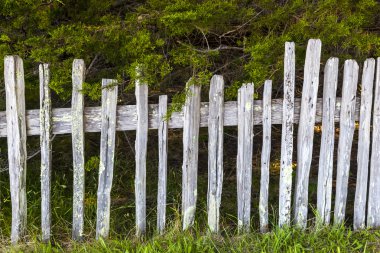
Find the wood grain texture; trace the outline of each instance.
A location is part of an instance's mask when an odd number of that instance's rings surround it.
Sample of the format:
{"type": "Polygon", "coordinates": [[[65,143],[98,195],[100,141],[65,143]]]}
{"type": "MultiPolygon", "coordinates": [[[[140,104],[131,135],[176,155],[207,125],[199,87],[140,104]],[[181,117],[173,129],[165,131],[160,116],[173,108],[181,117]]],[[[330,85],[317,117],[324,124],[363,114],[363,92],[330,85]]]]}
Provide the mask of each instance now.
{"type": "Polygon", "coordinates": [[[370,173],[368,193],[368,200],[367,223],[367,227],[372,228],[376,228],[380,227],[380,56],[377,60],[376,73],[375,87],[374,100],[373,113],[372,136],[372,149],[371,156],[370,173]]]}
{"type": "Polygon", "coordinates": [[[12,213],[11,238],[11,243],[16,243],[26,234],[27,214],[26,181],[26,161],[27,157],[26,144],[26,135],[25,106],[25,88],[23,62],[21,58],[17,56],[6,56],[4,60],[4,76],[6,99],[6,113],[7,135],[8,158],[9,168],[10,186],[12,213]]]}
{"type": "Polygon", "coordinates": [[[330,58],[325,65],[324,74],[323,97],[322,133],[320,150],[318,176],[317,197],[317,207],[318,213],[317,222],[324,225],[328,225],[330,222],[331,207],[332,189],[333,167],[334,144],[335,132],[334,115],[335,109],[337,84],[338,80],[339,64],[339,58],[330,58]]]}
{"type": "MultiPolygon", "coordinates": [[[[282,120],[281,159],[279,191],[279,226],[281,227],[285,225],[289,227],[291,218],[291,202],[292,180],[292,175],[293,171],[292,167],[293,147],[293,126],[295,119],[295,101],[294,97],[295,79],[295,46],[294,42],[285,42],[284,69],[284,98],[282,108],[282,120]]],[[[272,116],[275,114],[272,107],[272,116]]],[[[272,119],[272,124],[276,122],[272,119]]]]}
{"type": "Polygon", "coordinates": [[[356,103],[355,104],[358,79],[358,73],[359,67],[355,60],[345,60],[344,71],[342,93],[342,105],[340,125],[340,133],[338,147],[337,167],[336,186],[335,204],[334,211],[334,224],[340,224],[344,223],[346,204],[350,164],[351,158],[351,152],[355,123],[354,114],[356,103]]]}
{"type": "Polygon", "coordinates": [[[198,162],[198,143],[199,135],[200,113],[200,95],[201,87],[196,85],[191,85],[189,88],[189,92],[184,107],[184,112],[183,147],[183,154],[182,177],[182,207],[183,231],[193,225],[195,217],[197,194],[197,184],[198,162]]]}
{"type": "Polygon", "coordinates": [[[368,172],[370,148],[370,137],[371,119],[373,91],[373,86],[375,70],[375,59],[367,59],[364,63],[363,69],[361,91],[360,121],[359,126],[359,135],[357,157],[357,172],[356,189],[354,207],[354,229],[364,229],[365,227],[366,212],[368,180],[368,172]]]}
{"type": "Polygon", "coordinates": [[[208,189],[207,202],[208,224],[210,231],[214,233],[219,233],[219,220],[223,178],[223,147],[224,107],[224,81],[222,76],[218,75],[214,75],[211,80],[209,96],[209,101],[208,144],[208,189]]]}
{"type": "MultiPolygon", "coordinates": [[[[73,63],[72,72],[72,81],[73,85],[72,96],[72,109],[66,113],[71,116],[66,119],[70,122],[69,127],[71,131],[72,135],[73,165],[73,173],[74,177],[73,182],[73,213],[72,236],[73,240],[81,240],[83,237],[84,215],[84,199],[85,181],[84,179],[85,175],[84,162],[85,164],[84,155],[84,100],[82,92],[83,84],[85,76],[85,65],[83,60],[79,59],[75,59],[73,63]]],[[[53,123],[54,121],[54,111],[53,113],[53,123]]],[[[54,124],[53,126],[53,133],[54,131],[54,124]]]]}
{"type": "Polygon", "coordinates": [[[111,191],[112,187],[114,163],[115,144],[116,120],[117,92],[118,94],[117,80],[107,79],[102,79],[102,124],[101,129],[100,152],[99,174],[97,196],[97,213],[96,234],[96,238],[107,238],[109,234],[110,220],[111,191]]]}
{"type": "Polygon", "coordinates": [[[40,100],[40,125],[41,133],[40,137],[41,159],[41,219],[42,241],[47,243],[50,239],[51,231],[51,180],[52,158],[52,124],[51,120],[52,116],[52,105],[49,85],[50,79],[50,72],[48,64],[39,64],[40,100]]]}
{"type": "Polygon", "coordinates": [[[252,178],[252,162],[253,140],[254,133],[253,132],[253,101],[254,87],[252,83],[242,86],[238,91],[238,140],[237,163],[237,187],[238,209],[238,232],[249,232],[250,229],[251,194],[252,178]]]}
{"type": "Polygon", "coordinates": [[[140,237],[145,234],[146,230],[146,157],[147,151],[148,129],[148,86],[145,84],[141,84],[138,79],[135,85],[135,91],[137,110],[137,127],[136,131],[135,152],[136,169],[135,180],[135,189],[136,211],[136,236],[140,237]]]}
{"type": "Polygon", "coordinates": [[[159,116],[158,139],[159,157],[158,180],[157,206],[157,229],[160,234],[163,234],[165,228],[166,212],[167,187],[167,162],[168,140],[168,123],[166,119],[167,111],[167,96],[162,94],[159,98],[159,116]]]}
{"type": "Polygon", "coordinates": [[[317,97],[319,82],[320,56],[321,54],[321,41],[311,39],[308,43],[304,71],[304,79],[302,93],[300,119],[298,128],[297,145],[297,164],[294,201],[294,223],[301,228],[306,228],[307,223],[308,201],[308,194],[309,176],[312,157],[314,130],[317,97]]]}
{"type": "Polygon", "coordinates": [[[272,85],[272,80],[266,80],[264,85],[263,102],[263,141],[261,155],[261,168],[260,191],[259,206],[260,228],[260,232],[264,233],[269,231],[268,222],[269,224],[268,215],[268,207],[269,185],[269,168],[270,164],[271,144],[271,107],[272,85]]]}

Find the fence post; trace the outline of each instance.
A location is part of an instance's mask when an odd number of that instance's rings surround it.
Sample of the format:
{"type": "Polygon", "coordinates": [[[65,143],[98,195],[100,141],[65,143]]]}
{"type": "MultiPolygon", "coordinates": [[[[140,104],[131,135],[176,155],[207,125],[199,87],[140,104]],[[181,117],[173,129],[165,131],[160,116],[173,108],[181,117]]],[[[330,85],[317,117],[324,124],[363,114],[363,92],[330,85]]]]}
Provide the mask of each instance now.
{"type": "Polygon", "coordinates": [[[334,118],[335,114],[336,94],[338,78],[339,58],[330,58],[327,62],[324,71],[323,101],[322,128],[322,133],[320,151],[318,176],[317,197],[317,208],[319,217],[316,220],[322,224],[329,224],[330,220],[332,189],[333,162],[335,130],[334,118]]]}
{"type": "Polygon", "coordinates": [[[200,95],[201,87],[197,85],[191,85],[189,88],[189,93],[187,96],[185,104],[183,109],[184,115],[183,142],[183,154],[182,177],[182,206],[183,228],[185,230],[193,225],[195,216],[197,195],[197,181],[198,159],[198,143],[200,119],[200,95]]]}
{"type": "Polygon", "coordinates": [[[84,179],[85,175],[84,166],[84,121],[83,117],[84,107],[84,101],[82,91],[82,87],[85,77],[85,65],[83,60],[79,59],[75,59],[73,62],[72,73],[73,90],[72,91],[72,110],[71,114],[72,118],[72,139],[73,161],[73,173],[74,177],[73,182],[73,227],[72,236],[73,240],[81,240],[83,235],[84,217],[84,197],[85,183],[84,179]]]}
{"type": "Polygon", "coordinates": [[[19,56],[6,56],[4,60],[4,76],[6,96],[6,108],[7,130],[8,157],[9,167],[10,184],[12,211],[11,243],[17,243],[26,232],[27,212],[26,187],[26,161],[27,157],[26,146],[26,132],[25,109],[25,91],[23,61],[19,56]]]}
{"type": "Polygon", "coordinates": [[[110,211],[111,197],[110,195],[112,187],[114,162],[115,144],[116,122],[117,93],[118,91],[117,80],[107,79],[102,79],[102,113],[101,130],[100,153],[99,178],[97,194],[97,216],[96,235],[96,239],[103,238],[107,238],[109,234],[110,220],[110,211]]]}
{"type": "Polygon", "coordinates": [[[219,211],[221,200],[223,177],[223,144],[224,110],[224,81],[222,76],[218,75],[214,75],[211,80],[210,86],[209,99],[208,137],[208,193],[207,201],[208,225],[211,232],[215,233],[219,233],[219,211]]]}
{"type": "Polygon", "coordinates": [[[294,108],[294,99],[295,77],[295,46],[294,42],[286,42],[285,45],[284,68],[284,95],[282,117],[281,156],[279,192],[279,226],[281,227],[285,225],[289,227],[291,216],[291,202],[292,180],[292,174],[293,138],[294,108]]]}
{"type": "Polygon", "coordinates": [[[51,229],[51,180],[52,158],[52,142],[51,138],[52,128],[52,113],[51,115],[52,108],[49,84],[50,80],[50,72],[48,64],[40,64],[39,67],[40,93],[40,136],[41,158],[41,219],[42,241],[47,243],[50,239],[51,229]]]}
{"type": "Polygon", "coordinates": [[[166,197],[167,189],[166,191],[167,183],[167,160],[168,138],[168,122],[165,118],[167,113],[167,95],[161,95],[159,98],[158,124],[158,134],[159,156],[158,184],[157,207],[157,229],[160,234],[163,234],[165,228],[166,212],[166,197]]]}
{"type": "Polygon", "coordinates": [[[376,228],[380,226],[380,57],[377,58],[376,73],[375,90],[374,97],[373,119],[372,142],[371,162],[370,169],[370,176],[368,199],[367,226],[371,228],[376,228]]]}
{"type": "Polygon", "coordinates": [[[271,107],[272,85],[272,80],[266,80],[264,85],[263,104],[263,143],[261,157],[261,169],[260,192],[259,208],[260,222],[260,232],[264,233],[268,231],[268,214],[269,176],[270,155],[271,151],[271,107]]]}
{"type": "Polygon", "coordinates": [[[138,79],[135,85],[136,106],[137,112],[137,123],[136,138],[135,147],[136,171],[135,184],[136,206],[136,236],[141,236],[145,234],[146,226],[146,159],[147,149],[148,127],[148,86],[145,84],[140,84],[138,79]]]}
{"type": "Polygon", "coordinates": [[[253,133],[253,99],[254,87],[252,83],[242,86],[238,91],[238,142],[237,165],[237,180],[238,214],[238,232],[250,232],[250,220],[251,198],[252,172],[252,165],[253,133]]]}
{"type": "Polygon", "coordinates": [[[356,94],[358,78],[358,64],[353,60],[345,60],[341,105],[340,120],[340,133],[338,147],[337,167],[336,186],[335,204],[334,211],[334,224],[342,224],[344,221],[346,204],[348,185],[348,180],[350,165],[352,144],[355,125],[355,117],[356,94]]]}
{"type": "Polygon", "coordinates": [[[361,98],[360,112],[359,135],[357,157],[357,174],[356,189],[354,207],[354,229],[361,229],[365,228],[365,225],[367,197],[368,170],[370,149],[370,135],[371,121],[372,101],[373,85],[375,70],[375,59],[371,58],[366,60],[363,67],[362,81],[361,98]]]}

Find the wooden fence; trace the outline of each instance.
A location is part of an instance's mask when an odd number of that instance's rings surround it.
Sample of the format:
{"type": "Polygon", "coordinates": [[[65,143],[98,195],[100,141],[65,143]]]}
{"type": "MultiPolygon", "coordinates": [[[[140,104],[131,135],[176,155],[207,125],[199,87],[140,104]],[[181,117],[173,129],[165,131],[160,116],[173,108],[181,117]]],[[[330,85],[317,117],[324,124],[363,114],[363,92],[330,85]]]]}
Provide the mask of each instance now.
{"type": "Polygon", "coordinates": [[[268,231],[268,202],[269,170],[271,147],[271,124],[282,124],[281,159],[279,198],[279,226],[290,226],[292,221],[301,228],[306,228],[308,209],[308,185],[313,146],[314,125],[321,122],[323,130],[319,156],[317,203],[318,223],[330,224],[330,213],[334,214],[334,224],[342,224],[345,219],[345,214],[352,143],[355,126],[355,121],[359,121],[359,135],[357,157],[357,178],[354,211],[354,229],[380,226],[380,58],[378,58],[374,93],[375,59],[367,59],[364,63],[361,84],[361,100],[356,98],[359,70],[358,64],[353,60],[345,60],[342,93],[342,98],[336,97],[338,81],[338,58],[330,58],[324,66],[323,98],[317,98],[320,72],[321,41],[313,39],[308,42],[301,99],[294,98],[295,80],[295,45],[291,42],[285,43],[284,66],[284,99],[271,99],[271,80],[265,82],[262,100],[254,100],[254,85],[250,83],[243,85],[238,92],[238,100],[224,102],[224,78],[218,75],[212,76],[208,103],[200,101],[201,86],[192,85],[188,87],[189,92],[182,112],[174,112],[167,121],[167,95],[159,96],[159,104],[148,105],[148,85],[137,82],[135,87],[136,105],[117,105],[118,88],[115,80],[102,79],[102,107],[84,107],[84,99],[81,91],[84,80],[85,66],[83,60],[74,60],[72,75],[73,88],[71,108],[52,109],[49,86],[49,64],[40,64],[40,110],[25,110],[23,62],[18,56],[5,56],[4,67],[6,94],[6,112],[0,112],[0,137],[7,137],[12,209],[11,241],[16,242],[25,234],[27,209],[26,200],[26,136],[40,135],[41,145],[41,217],[42,239],[49,242],[51,222],[50,194],[52,162],[52,134],[72,133],[73,167],[74,172],[72,238],[78,240],[83,237],[84,187],[84,140],[85,132],[101,132],[99,179],[97,197],[96,238],[105,238],[109,235],[110,210],[116,131],[136,130],[136,173],[135,177],[136,229],[138,237],[146,231],[146,161],[148,129],[157,129],[159,150],[157,224],[158,232],[163,233],[165,228],[168,128],[183,128],[182,205],[183,230],[194,224],[197,199],[197,176],[199,127],[208,127],[208,188],[207,203],[208,225],[211,232],[218,233],[223,176],[223,126],[238,126],[237,169],[238,231],[249,232],[250,226],[252,171],[252,156],[254,136],[253,125],[263,125],[263,143],[261,157],[261,174],[259,208],[260,228],[262,232],[268,231]],[[334,213],[332,212],[332,192],[335,122],[339,122],[339,135],[334,213]],[[296,181],[294,187],[292,180],[293,124],[298,124],[296,181]],[[372,113],[373,93],[374,104],[372,113]]]}

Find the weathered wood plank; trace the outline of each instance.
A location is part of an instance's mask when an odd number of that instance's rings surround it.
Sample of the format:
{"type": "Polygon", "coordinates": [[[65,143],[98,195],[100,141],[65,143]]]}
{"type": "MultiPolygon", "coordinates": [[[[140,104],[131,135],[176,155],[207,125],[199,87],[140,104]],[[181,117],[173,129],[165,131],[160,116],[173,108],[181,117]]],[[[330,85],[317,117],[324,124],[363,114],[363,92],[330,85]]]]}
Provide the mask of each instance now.
{"type": "Polygon", "coordinates": [[[197,195],[197,183],[198,161],[198,141],[199,135],[200,113],[200,95],[201,87],[196,85],[191,85],[189,88],[189,92],[183,109],[184,113],[183,146],[183,154],[182,177],[182,207],[183,231],[193,225],[195,216],[197,195]]]}
{"type": "Polygon", "coordinates": [[[158,135],[159,157],[158,182],[157,208],[157,229],[160,234],[163,234],[165,227],[166,216],[167,182],[167,161],[168,139],[168,123],[166,119],[167,109],[167,95],[161,95],[159,98],[159,120],[158,135]]]}
{"type": "Polygon", "coordinates": [[[110,215],[111,193],[113,176],[114,162],[115,144],[116,120],[117,92],[118,94],[117,80],[109,79],[102,79],[102,124],[101,129],[100,152],[99,177],[97,195],[97,213],[96,234],[96,238],[107,238],[109,234],[110,220],[110,215]]]}
{"type": "MultiPolygon", "coordinates": [[[[73,211],[72,238],[75,240],[81,240],[83,236],[84,214],[84,197],[85,185],[84,178],[85,174],[84,165],[84,119],[83,115],[84,107],[84,100],[82,92],[81,93],[83,83],[85,78],[85,66],[84,61],[80,59],[76,59],[73,63],[72,72],[72,83],[73,81],[72,100],[71,116],[69,119],[71,128],[72,136],[73,164],[73,173],[74,177],[73,182],[73,211]]],[[[53,123],[54,121],[54,112],[53,114],[53,123]]],[[[54,132],[54,125],[53,130],[54,132]]]]}
{"type": "Polygon", "coordinates": [[[268,207],[269,185],[269,167],[270,163],[271,143],[271,106],[272,84],[272,80],[266,80],[264,85],[263,102],[263,141],[261,157],[261,169],[260,192],[259,208],[260,224],[260,231],[263,233],[269,231],[268,222],[268,207]]]}
{"type": "MultiPolygon", "coordinates": [[[[291,202],[292,180],[292,174],[293,170],[292,167],[293,145],[293,128],[295,109],[294,99],[295,77],[295,46],[294,42],[285,42],[284,69],[284,97],[282,109],[282,129],[281,152],[280,182],[279,191],[279,226],[281,227],[285,225],[289,227],[291,216],[291,202]]],[[[274,113],[272,110],[272,117],[274,113]]]]}
{"type": "Polygon", "coordinates": [[[25,109],[25,88],[23,62],[21,58],[17,56],[6,56],[4,60],[4,76],[6,99],[6,111],[7,133],[8,158],[9,168],[12,214],[11,237],[11,242],[16,243],[26,234],[27,213],[26,184],[26,161],[27,157],[26,144],[26,132],[25,109]]]}
{"type": "Polygon", "coordinates": [[[321,41],[312,39],[308,43],[304,71],[304,80],[302,92],[300,119],[298,128],[297,147],[297,166],[296,181],[294,203],[294,221],[296,225],[302,228],[305,228],[307,224],[308,200],[308,193],[309,175],[311,163],[313,146],[314,129],[316,109],[317,95],[319,83],[320,55],[321,57],[321,41]]]}
{"type": "Polygon", "coordinates": [[[40,125],[41,133],[40,137],[41,157],[41,219],[42,241],[47,243],[50,239],[51,231],[51,180],[52,158],[52,124],[51,120],[52,116],[51,111],[52,111],[52,107],[49,84],[50,80],[50,72],[48,64],[39,64],[40,96],[40,125]]]}
{"type": "Polygon", "coordinates": [[[339,67],[339,58],[330,58],[325,65],[324,74],[323,99],[323,108],[322,131],[319,162],[319,164],[317,194],[317,206],[318,214],[317,221],[321,224],[328,225],[330,222],[332,189],[333,166],[334,145],[335,131],[334,116],[336,99],[336,95],[339,67]]]}
{"type": "Polygon", "coordinates": [[[249,232],[250,229],[251,194],[252,178],[252,162],[253,140],[254,133],[253,132],[253,99],[254,87],[252,83],[242,86],[238,91],[238,141],[237,164],[237,187],[238,209],[238,232],[249,232]]]}
{"type": "Polygon", "coordinates": [[[366,215],[368,172],[370,148],[370,137],[371,119],[372,101],[373,85],[375,70],[375,59],[371,58],[366,60],[364,63],[362,78],[361,93],[360,120],[359,129],[359,135],[357,157],[357,174],[356,189],[354,207],[354,229],[361,229],[365,228],[365,221],[366,215]]]}
{"type": "Polygon", "coordinates": [[[137,79],[135,86],[135,90],[137,114],[137,127],[136,131],[135,154],[136,165],[135,186],[136,212],[136,236],[141,236],[145,234],[146,228],[146,159],[147,149],[148,127],[148,86],[145,84],[140,84],[137,79]]]}
{"type": "Polygon", "coordinates": [[[355,125],[355,121],[354,117],[356,94],[358,79],[358,73],[359,67],[355,60],[346,60],[344,67],[343,85],[342,92],[342,105],[340,123],[340,133],[338,147],[337,167],[336,186],[335,204],[334,211],[334,224],[341,224],[344,222],[348,185],[348,181],[350,165],[352,144],[355,125]]]}
{"type": "Polygon", "coordinates": [[[207,199],[208,225],[211,232],[215,233],[219,233],[219,211],[221,200],[223,177],[223,146],[224,104],[224,81],[222,76],[218,75],[214,75],[211,79],[209,97],[209,104],[208,149],[208,195],[207,199]]]}
{"type": "MultiPolygon", "coordinates": [[[[121,105],[117,107],[117,114],[116,131],[123,131],[136,130],[137,122],[136,105],[121,105]]],[[[72,117],[70,108],[57,108],[52,110],[53,134],[68,134],[72,132],[71,121],[72,117]]],[[[100,132],[101,126],[101,107],[85,107],[84,114],[85,132],[100,132]]],[[[26,121],[27,135],[32,136],[40,134],[39,110],[26,110],[26,121]]],[[[237,126],[237,101],[225,101],[224,122],[224,126],[237,126]]],[[[282,124],[283,112],[283,99],[272,99],[272,125],[277,125],[282,124]]],[[[158,129],[158,104],[148,105],[149,111],[148,125],[149,129],[158,129]]],[[[183,128],[183,111],[179,112],[173,112],[168,122],[168,129],[179,128],[183,128]]],[[[253,125],[262,125],[262,100],[255,100],[253,107],[255,112],[253,120],[253,125]]],[[[202,102],[200,109],[201,113],[200,118],[200,127],[207,127],[208,121],[208,102],[202,102]]],[[[0,112],[0,137],[6,137],[6,116],[5,112],[0,112]]],[[[299,123],[300,105],[300,99],[295,98],[294,103],[294,124],[299,123]]],[[[316,118],[316,123],[322,122],[322,98],[317,99],[316,118]]],[[[334,121],[339,123],[340,115],[340,104],[341,98],[337,98],[334,116],[334,121]]],[[[355,121],[359,120],[360,99],[357,99],[357,105],[355,113],[355,121]]]]}
{"type": "Polygon", "coordinates": [[[372,134],[372,150],[371,154],[370,175],[368,193],[368,200],[367,223],[367,227],[372,228],[376,228],[380,227],[380,57],[377,58],[376,73],[375,89],[374,98],[373,117],[372,134]]]}

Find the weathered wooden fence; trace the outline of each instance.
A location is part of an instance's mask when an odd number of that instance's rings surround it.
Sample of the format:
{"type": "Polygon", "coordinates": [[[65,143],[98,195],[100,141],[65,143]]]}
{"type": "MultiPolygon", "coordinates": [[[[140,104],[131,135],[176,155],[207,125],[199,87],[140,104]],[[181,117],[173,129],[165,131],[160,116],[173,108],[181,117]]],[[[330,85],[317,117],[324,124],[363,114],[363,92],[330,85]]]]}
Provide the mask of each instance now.
{"type": "Polygon", "coordinates": [[[247,233],[250,229],[252,173],[252,156],[254,136],[253,125],[263,125],[259,211],[261,232],[268,231],[268,204],[269,170],[271,147],[271,124],[282,124],[281,162],[279,189],[279,226],[289,226],[292,222],[303,229],[307,226],[309,177],[313,147],[314,125],[321,122],[323,130],[319,156],[317,202],[318,222],[329,225],[331,213],[335,122],[340,123],[337,163],[334,224],[342,224],[345,219],[345,214],[352,143],[356,120],[360,122],[357,158],[358,165],[354,211],[354,229],[380,226],[380,57],[375,71],[375,59],[366,60],[363,67],[361,85],[361,100],[356,98],[359,70],[358,64],[353,60],[345,60],[342,93],[342,98],[336,97],[338,82],[338,58],[330,58],[324,66],[323,98],[317,98],[320,72],[321,41],[312,39],[308,42],[301,99],[294,98],[295,82],[295,45],[291,42],[285,43],[284,70],[284,99],[271,99],[272,83],[269,79],[265,82],[262,100],[254,101],[254,86],[251,82],[239,88],[237,101],[224,101],[224,82],[222,76],[216,75],[211,78],[209,102],[200,102],[201,87],[194,85],[188,86],[189,94],[182,111],[174,113],[166,120],[168,97],[164,95],[159,97],[159,104],[148,105],[148,85],[137,82],[135,87],[136,105],[117,105],[117,84],[115,80],[102,79],[102,107],[84,107],[84,99],[81,91],[84,80],[85,66],[83,60],[74,60],[72,73],[73,87],[71,108],[52,109],[49,86],[49,64],[40,64],[40,110],[25,110],[23,62],[18,56],[5,56],[4,67],[6,94],[6,112],[0,112],[0,137],[7,137],[12,209],[12,222],[11,241],[16,242],[25,234],[27,209],[26,200],[26,136],[41,135],[41,217],[42,239],[49,242],[51,224],[50,191],[52,163],[52,134],[72,133],[73,165],[74,175],[72,236],[76,241],[83,237],[84,186],[84,140],[85,132],[101,132],[99,179],[97,197],[96,237],[106,238],[109,233],[111,193],[113,173],[116,131],[136,130],[136,164],[135,187],[136,209],[136,236],[144,235],[146,228],[146,162],[148,129],[158,129],[158,143],[159,147],[157,228],[160,233],[164,233],[165,223],[167,165],[168,128],[183,128],[182,207],[183,229],[187,229],[194,223],[197,200],[197,179],[199,127],[208,127],[208,184],[207,207],[209,230],[218,233],[223,176],[223,126],[238,126],[237,168],[238,230],[247,233]],[[292,183],[293,125],[298,123],[296,182],[292,183]],[[370,152],[371,138],[371,116],[372,120],[372,148],[370,152]],[[374,105],[372,113],[373,94],[374,105]]]}

